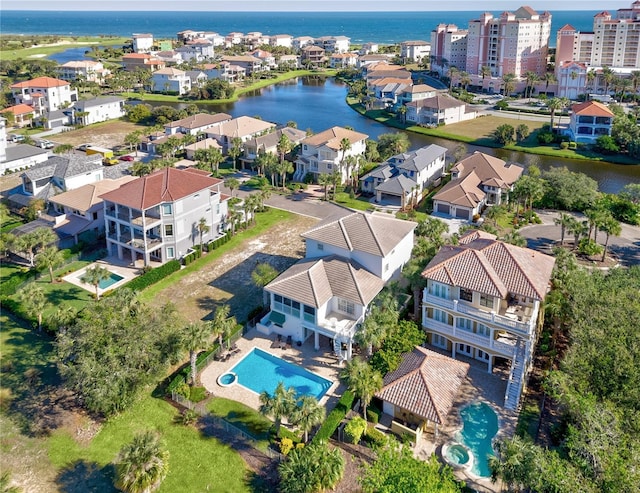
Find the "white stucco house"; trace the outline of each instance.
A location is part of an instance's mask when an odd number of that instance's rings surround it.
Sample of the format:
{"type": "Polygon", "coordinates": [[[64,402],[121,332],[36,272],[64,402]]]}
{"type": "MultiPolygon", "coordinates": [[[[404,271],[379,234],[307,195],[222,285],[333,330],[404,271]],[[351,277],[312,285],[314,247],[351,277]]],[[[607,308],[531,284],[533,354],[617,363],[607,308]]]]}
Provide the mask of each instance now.
{"type": "Polygon", "coordinates": [[[84,125],[88,125],[122,117],[125,115],[125,99],[118,96],[102,96],[86,100],[78,101],[72,108],[73,121],[77,124],[84,125]]]}
{"type": "Polygon", "coordinates": [[[191,78],[185,73],[187,72],[174,68],[164,68],[153,72],[151,83],[151,88],[152,92],[172,92],[181,95],[188,93],[191,89],[191,78]]]}
{"type": "Polygon", "coordinates": [[[266,334],[276,333],[301,343],[313,336],[315,348],[319,349],[321,337],[330,339],[335,353],[343,361],[351,358],[354,337],[367,314],[370,304],[387,282],[398,277],[403,266],[409,261],[413,245],[416,223],[396,219],[385,214],[355,212],[339,219],[326,221],[302,235],[306,245],[306,256],[266,286],[265,292],[269,299],[270,312],[256,325],[259,331],[266,334]]]}

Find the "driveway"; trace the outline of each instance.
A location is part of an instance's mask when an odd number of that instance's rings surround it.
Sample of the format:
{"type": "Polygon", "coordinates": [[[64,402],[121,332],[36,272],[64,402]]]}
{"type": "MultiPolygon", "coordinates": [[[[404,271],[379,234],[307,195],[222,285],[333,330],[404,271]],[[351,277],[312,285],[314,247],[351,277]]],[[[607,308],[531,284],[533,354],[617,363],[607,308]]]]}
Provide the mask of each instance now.
{"type": "MultiPolygon", "coordinates": [[[[560,226],[556,226],[553,221],[560,213],[553,211],[535,211],[543,222],[539,225],[526,226],[518,230],[521,235],[526,238],[529,247],[542,252],[550,252],[555,243],[559,242],[561,237],[561,230],[560,226]]],[[[609,249],[618,259],[621,265],[628,267],[635,265],[640,265],[640,227],[622,224],[622,231],[619,237],[611,236],[609,240],[609,249]]],[[[604,245],[605,235],[601,231],[598,235],[598,242],[604,245]]],[[[582,218],[585,216],[578,214],[574,214],[575,217],[582,218]]],[[[571,239],[571,235],[565,234],[565,239],[571,239]]]]}

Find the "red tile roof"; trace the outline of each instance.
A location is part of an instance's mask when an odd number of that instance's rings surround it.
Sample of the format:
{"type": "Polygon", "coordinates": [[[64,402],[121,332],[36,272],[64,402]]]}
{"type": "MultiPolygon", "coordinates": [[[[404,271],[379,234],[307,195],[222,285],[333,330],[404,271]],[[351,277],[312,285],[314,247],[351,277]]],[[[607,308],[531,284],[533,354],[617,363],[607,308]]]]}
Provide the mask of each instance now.
{"type": "Polygon", "coordinates": [[[605,105],[599,102],[595,101],[587,101],[587,102],[576,104],[571,107],[572,112],[577,115],[596,116],[610,117],[612,118],[615,116],[613,112],[608,109],[605,105]]]}
{"type": "Polygon", "coordinates": [[[162,203],[174,202],[198,192],[207,190],[212,187],[219,184],[223,181],[206,175],[210,173],[190,168],[180,170],[173,168],[164,168],[146,176],[137,179],[101,196],[103,199],[140,210],[144,210],[158,205],[162,203]]]}
{"type": "Polygon", "coordinates": [[[18,115],[23,115],[34,112],[34,109],[30,106],[26,104],[17,104],[19,105],[12,106],[4,109],[3,112],[10,112],[17,116],[18,115]]]}
{"type": "Polygon", "coordinates": [[[12,85],[11,88],[29,88],[33,87],[40,88],[48,88],[65,86],[69,86],[71,84],[66,81],[50,77],[39,77],[26,81],[20,82],[12,85]]]}
{"type": "Polygon", "coordinates": [[[469,364],[451,358],[421,347],[416,347],[412,352],[403,354],[403,359],[398,369],[387,374],[383,381],[383,387],[375,396],[421,418],[440,424],[444,423],[469,369],[469,364]]]}

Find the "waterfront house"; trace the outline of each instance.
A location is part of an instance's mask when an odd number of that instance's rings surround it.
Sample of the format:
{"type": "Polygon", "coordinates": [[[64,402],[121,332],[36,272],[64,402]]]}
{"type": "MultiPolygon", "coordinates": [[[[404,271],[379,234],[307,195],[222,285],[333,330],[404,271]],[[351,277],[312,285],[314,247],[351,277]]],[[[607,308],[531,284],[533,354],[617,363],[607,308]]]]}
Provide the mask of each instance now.
{"type": "Polygon", "coordinates": [[[217,78],[231,83],[236,82],[245,78],[247,74],[247,72],[245,68],[238,65],[234,65],[229,62],[222,61],[216,64],[204,64],[202,69],[209,79],[217,78]]]}
{"type": "Polygon", "coordinates": [[[397,105],[405,105],[411,102],[435,97],[437,94],[437,90],[429,85],[423,84],[416,84],[404,88],[397,97],[397,105]]]}
{"type": "Polygon", "coordinates": [[[292,40],[292,46],[294,50],[298,51],[302,50],[305,46],[312,45],[314,40],[315,39],[309,36],[299,36],[301,37],[297,37],[292,40]]]}
{"type": "Polygon", "coordinates": [[[360,178],[361,190],[366,193],[375,194],[377,203],[398,199],[402,208],[413,201],[419,203],[425,190],[443,175],[445,166],[447,148],[432,144],[413,151],[400,154],[393,156],[369,173],[360,178]]]}
{"type": "Polygon", "coordinates": [[[366,148],[366,141],[368,135],[336,126],[329,129],[301,140],[301,149],[295,162],[296,166],[294,181],[302,181],[307,173],[311,173],[316,180],[320,174],[331,174],[335,171],[339,172],[344,183],[349,177],[347,166],[343,164],[343,160],[350,156],[356,157],[364,155],[366,148]],[[349,142],[349,149],[343,151],[342,146],[343,139],[349,142]]]}
{"type": "Polygon", "coordinates": [[[301,59],[299,55],[295,55],[282,55],[278,58],[277,63],[279,68],[290,70],[295,70],[301,68],[301,59]]]}
{"type": "Polygon", "coordinates": [[[270,46],[279,47],[293,48],[293,36],[286,34],[279,34],[277,35],[270,36],[269,41],[270,46]]]}
{"type": "Polygon", "coordinates": [[[268,70],[275,68],[277,65],[275,56],[271,53],[267,51],[259,49],[257,49],[248,53],[247,55],[252,56],[258,59],[262,62],[263,66],[268,70]]]}
{"type": "Polygon", "coordinates": [[[37,77],[37,78],[13,84],[10,87],[16,105],[25,104],[33,108],[33,112],[36,117],[44,116],[48,113],[67,107],[78,100],[77,89],[72,89],[69,82],[64,80],[48,77],[37,77]]]}
{"type": "Polygon", "coordinates": [[[468,232],[459,239],[459,246],[443,246],[421,274],[427,281],[422,300],[422,324],[430,344],[451,352],[452,356],[461,355],[485,362],[490,373],[496,364],[506,365],[509,372],[504,404],[507,409],[517,409],[531,364],[540,323],[543,316],[541,306],[548,290],[555,259],[539,252],[498,241],[494,235],[477,230],[468,232]]]}
{"type": "Polygon", "coordinates": [[[242,43],[247,49],[251,50],[255,49],[260,46],[264,45],[268,45],[271,37],[260,32],[248,32],[243,38],[242,43]]]}
{"type": "Polygon", "coordinates": [[[430,43],[422,40],[415,40],[411,41],[405,41],[400,44],[401,49],[400,56],[404,63],[416,63],[420,64],[424,59],[429,60],[431,49],[430,43]]]}
{"type": "Polygon", "coordinates": [[[104,83],[105,78],[112,72],[108,69],[104,68],[102,62],[90,60],[81,60],[79,61],[70,61],[63,64],[58,67],[58,74],[60,79],[72,82],[77,79],[81,79],[87,82],[94,82],[100,84],[104,83]]]}
{"type": "Polygon", "coordinates": [[[406,104],[406,120],[416,124],[431,125],[443,125],[457,123],[473,119],[478,116],[476,111],[472,110],[463,102],[454,98],[439,93],[432,97],[416,100],[406,104]]]}
{"type": "Polygon", "coordinates": [[[154,71],[165,68],[166,64],[163,60],[153,55],[144,53],[131,53],[123,55],[122,59],[122,63],[124,70],[132,72],[138,69],[154,72],[154,71]]]}
{"type": "Polygon", "coordinates": [[[350,38],[343,36],[323,36],[318,38],[315,38],[313,43],[317,46],[322,48],[328,53],[345,53],[349,51],[350,43],[350,38]]]}
{"type": "Polygon", "coordinates": [[[615,115],[606,105],[597,101],[588,101],[586,102],[573,105],[570,109],[570,119],[568,132],[571,140],[583,143],[594,144],[601,135],[611,135],[613,122],[615,115]]]}
{"type": "Polygon", "coordinates": [[[215,139],[222,147],[226,154],[233,145],[233,139],[238,138],[244,143],[252,138],[272,131],[276,128],[276,124],[251,117],[245,116],[218,123],[206,130],[206,136],[215,139]]]}
{"type": "Polygon", "coordinates": [[[512,163],[508,164],[500,159],[477,151],[456,164],[451,170],[451,181],[444,186],[433,198],[433,204],[434,212],[448,216],[471,221],[475,215],[480,214],[484,205],[499,205],[504,201],[508,201],[508,195],[517,179],[522,175],[523,171],[522,167],[512,163]]]}
{"type": "Polygon", "coordinates": [[[172,49],[173,50],[164,50],[156,52],[154,55],[164,63],[166,67],[174,66],[182,63],[183,59],[179,53],[172,49]]]}
{"type": "Polygon", "coordinates": [[[399,220],[385,214],[356,212],[336,220],[329,220],[304,233],[306,248],[306,257],[288,269],[265,287],[265,292],[268,296],[270,311],[257,325],[258,330],[266,334],[276,333],[302,343],[313,335],[315,348],[319,349],[321,336],[330,339],[335,353],[340,359],[347,360],[352,356],[353,338],[366,315],[371,302],[389,280],[398,278],[402,268],[410,259],[416,223],[399,220]]]}
{"type": "Polygon", "coordinates": [[[220,123],[230,121],[233,117],[225,113],[207,114],[209,113],[199,113],[194,115],[189,116],[182,119],[167,123],[164,126],[165,134],[168,135],[183,134],[196,135],[220,123]]]}
{"type": "Polygon", "coordinates": [[[198,62],[213,59],[214,55],[214,49],[213,42],[207,39],[201,38],[187,41],[185,45],[176,48],[175,50],[181,57],[183,61],[188,62],[193,61],[198,62]]]}
{"type": "Polygon", "coordinates": [[[133,49],[134,53],[148,53],[153,50],[154,43],[154,39],[152,33],[134,33],[132,36],[132,41],[133,49]]]}
{"type": "Polygon", "coordinates": [[[164,263],[175,258],[181,258],[201,241],[198,223],[203,217],[210,231],[201,235],[204,242],[214,240],[224,232],[224,223],[227,213],[227,198],[219,191],[223,181],[209,176],[208,172],[191,168],[183,169],[165,168],[129,182],[114,190],[101,195],[104,206],[105,227],[107,239],[107,249],[110,255],[117,255],[119,259],[129,261],[133,264],[141,260],[145,266],[155,262],[164,263]]]}
{"type": "Polygon", "coordinates": [[[136,178],[132,176],[125,176],[118,179],[105,179],[61,193],[49,198],[49,202],[52,207],[52,212],[54,223],[53,228],[59,237],[72,237],[75,245],[81,240],[93,242],[99,234],[104,232],[103,202],[99,195],[118,188],[122,185],[136,178]]]}
{"type": "Polygon", "coordinates": [[[253,56],[247,55],[240,55],[236,56],[225,56],[222,58],[222,62],[226,62],[231,65],[240,67],[244,69],[247,75],[249,75],[253,73],[257,73],[268,70],[267,66],[263,65],[263,61],[253,56]]]}
{"type": "Polygon", "coordinates": [[[72,119],[75,124],[84,125],[89,125],[95,123],[102,122],[123,117],[125,114],[125,99],[118,96],[102,96],[90,99],[78,101],[71,109],[72,113],[72,119]]]}
{"type": "Polygon", "coordinates": [[[336,69],[341,69],[355,67],[358,59],[358,55],[351,53],[334,53],[329,56],[329,67],[336,69]]]}
{"type": "Polygon", "coordinates": [[[327,58],[325,55],[325,50],[320,47],[312,45],[305,45],[301,50],[301,64],[304,66],[316,67],[323,66],[327,63],[327,58]]]}
{"type": "Polygon", "coordinates": [[[164,68],[154,72],[152,75],[151,84],[151,92],[177,93],[179,96],[188,93],[191,89],[191,80],[188,75],[184,71],[174,68],[164,68]]]}
{"type": "Polygon", "coordinates": [[[205,85],[208,80],[207,75],[203,71],[199,70],[189,70],[185,71],[191,82],[191,88],[202,87],[205,85]]]}

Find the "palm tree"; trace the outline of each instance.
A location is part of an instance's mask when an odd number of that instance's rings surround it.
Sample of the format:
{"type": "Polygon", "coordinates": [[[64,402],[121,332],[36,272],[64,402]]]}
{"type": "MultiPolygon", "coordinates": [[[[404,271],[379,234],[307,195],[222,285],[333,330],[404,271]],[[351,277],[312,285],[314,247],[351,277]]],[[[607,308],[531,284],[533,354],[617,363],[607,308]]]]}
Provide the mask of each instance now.
{"type": "Polygon", "coordinates": [[[557,82],[557,80],[553,72],[546,72],[542,78],[542,79],[545,83],[545,94],[549,93],[548,92],[548,88],[550,84],[557,82]]]}
{"type": "Polygon", "coordinates": [[[559,217],[555,218],[553,222],[561,227],[561,246],[565,245],[564,244],[565,233],[568,227],[570,227],[574,218],[570,215],[566,213],[560,213],[559,217]]]}
{"type": "Polygon", "coordinates": [[[49,245],[58,239],[56,235],[50,228],[41,227],[27,234],[16,236],[14,246],[17,251],[25,253],[29,261],[29,266],[34,267],[35,265],[35,256],[39,249],[49,245]]]}
{"type": "Polygon", "coordinates": [[[565,98],[552,98],[547,102],[547,106],[550,111],[550,127],[553,131],[554,119],[556,111],[563,110],[567,105],[569,101],[565,98]]]}
{"type": "Polygon", "coordinates": [[[366,409],[376,392],[381,389],[383,383],[381,374],[375,370],[365,361],[359,358],[353,358],[347,364],[341,376],[346,382],[349,389],[357,396],[361,399],[363,407],[363,415],[366,420],[366,409]]]}
{"type": "Polygon", "coordinates": [[[233,167],[235,171],[237,168],[237,159],[242,153],[242,147],[243,143],[242,139],[238,137],[234,137],[231,142],[231,146],[228,150],[228,154],[233,160],[233,167]]]}
{"type": "Polygon", "coordinates": [[[604,246],[602,257],[601,261],[604,262],[606,256],[609,240],[610,235],[619,236],[621,233],[621,223],[609,214],[599,225],[599,229],[606,233],[606,240],[604,246]]]}
{"type": "Polygon", "coordinates": [[[84,273],[80,279],[81,282],[85,284],[90,284],[94,286],[95,290],[96,300],[99,300],[99,283],[110,278],[111,273],[105,268],[99,265],[96,265],[92,268],[87,268],[84,273]]]}
{"type": "Polygon", "coordinates": [[[321,173],[318,177],[318,182],[324,189],[324,200],[327,201],[328,199],[328,186],[332,183],[332,179],[330,175],[326,173],[321,173]]]}
{"type": "Polygon", "coordinates": [[[488,208],[485,214],[486,218],[492,221],[494,226],[497,227],[500,220],[505,217],[508,212],[506,206],[502,205],[494,205],[488,208]]]}
{"type": "Polygon", "coordinates": [[[483,84],[484,86],[484,81],[487,76],[491,76],[492,74],[491,67],[485,65],[481,67],[480,72],[481,77],[482,75],[483,84]]]}
{"type": "Polygon", "coordinates": [[[283,191],[286,187],[286,175],[289,173],[293,173],[294,169],[293,167],[293,163],[283,160],[277,164],[276,169],[277,173],[279,174],[281,178],[282,187],[283,191]]]}
{"type": "Polygon", "coordinates": [[[134,148],[137,156],[138,150],[138,146],[140,142],[142,136],[142,132],[138,130],[127,134],[124,138],[124,143],[129,146],[130,153],[134,148]]]}
{"type": "Polygon", "coordinates": [[[62,253],[56,246],[51,246],[46,248],[40,252],[36,256],[36,264],[38,268],[48,268],[50,276],[51,283],[54,283],[53,269],[58,266],[64,262],[64,257],[62,253]]]}
{"type": "Polygon", "coordinates": [[[283,133],[280,138],[276,147],[278,153],[280,157],[280,162],[284,162],[286,154],[290,152],[293,148],[293,144],[286,134],[283,133]]]}
{"type": "Polygon", "coordinates": [[[18,298],[28,312],[35,313],[38,323],[38,330],[41,331],[42,327],[42,323],[43,313],[49,305],[47,298],[45,296],[44,291],[39,285],[34,282],[29,284],[19,292],[18,298]]]}
{"type": "Polygon", "coordinates": [[[595,69],[590,69],[587,73],[586,75],[587,87],[588,88],[592,90],[594,89],[594,82],[597,76],[595,69]]]}
{"type": "Polygon", "coordinates": [[[501,240],[506,243],[521,247],[526,247],[527,243],[526,239],[517,231],[511,231],[503,236],[501,240]]]}
{"type": "Polygon", "coordinates": [[[275,430],[276,436],[279,432],[282,418],[288,418],[292,413],[296,405],[296,392],[294,387],[285,388],[282,381],[278,383],[273,395],[264,390],[259,397],[260,405],[259,412],[263,415],[273,417],[275,421],[275,430]]]}
{"type": "Polygon", "coordinates": [[[211,327],[199,321],[197,322],[191,323],[187,326],[183,335],[186,348],[189,352],[191,371],[191,385],[196,387],[198,379],[197,358],[198,351],[204,348],[207,344],[211,335],[211,327]]]}
{"type": "Polygon", "coordinates": [[[238,189],[240,185],[240,181],[238,179],[233,177],[228,178],[224,180],[224,185],[228,188],[230,189],[232,197],[234,196],[234,190],[238,189]]]}
{"type": "Polygon", "coordinates": [[[214,147],[211,147],[206,149],[199,149],[195,151],[194,156],[195,160],[198,162],[198,167],[202,169],[207,169],[205,168],[210,167],[212,174],[217,175],[220,163],[224,161],[224,157],[222,153],[219,149],[214,147]]]}
{"type": "Polygon", "coordinates": [[[638,90],[640,86],[640,70],[634,70],[630,72],[630,77],[631,85],[634,94],[637,94],[638,90]]]}
{"type": "MultiPolygon", "coordinates": [[[[531,96],[534,89],[535,83],[540,80],[539,76],[535,72],[531,71],[527,71],[525,74],[525,77],[527,85],[525,90],[525,94],[528,90],[528,97],[529,101],[531,100],[531,96]]],[[[526,98],[526,93],[525,96],[526,98]]]]}
{"type": "Polygon", "coordinates": [[[605,65],[605,66],[602,67],[601,76],[605,86],[604,89],[604,94],[606,95],[610,94],[608,92],[609,86],[613,80],[615,76],[615,74],[613,70],[609,67],[605,65]]]}
{"type": "Polygon", "coordinates": [[[326,416],[325,408],[319,404],[318,400],[314,396],[308,395],[303,395],[298,401],[297,405],[293,410],[291,417],[292,422],[304,432],[304,441],[308,442],[308,433],[315,426],[323,422],[326,416]]]}
{"type": "Polygon", "coordinates": [[[302,448],[292,450],[286,460],[282,461],[278,467],[280,481],[278,490],[282,493],[315,493],[333,489],[343,476],[345,464],[341,451],[336,447],[331,448],[324,442],[312,443],[302,448]]]}
{"type": "Polygon", "coordinates": [[[236,321],[235,317],[230,317],[230,309],[229,305],[222,305],[217,308],[213,318],[210,323],[210,327],[214,337],[218,339],[219,345],[222,349],[224,337],[228,338],[236,325],[236,321]]]}
{"type": "Polygon", "coordinates": [[[340,144],[340,150],[342,153],[342,157],[340,161],[340,172],[342,175],[342,168],[344,165],[346,154],[352,147],[351,141],[347,138],[346,137],[341,139],[340,144]]]}
{"type": "Polygon", "coordinates": [[[203,218],[200,218],[198,222],[197,227],[200,237],[200,250],[202,253],[203,242],[203,238],[204,234],[207,234],[211,229],[211,228],[207,223],[206,218],[202,217],[203,218]]]}
{"type": "Polygon", "coordinates": [[[532,460],[535,451],[533,442],[525,440],[516,436],[511,439],[497,441],[495,447],[497,455],[489,457],[489,464],[491,471],[491,481],[495,483],[500,478],[507,486],[508,491],[520,491],[525,484],[530,471],[533,466],[532,460]]]}
{"type": "Polygon", "coordinates": [[[573,217],[566,228],[567,232],[574,235],[574,239],[573,250],[577,249],[579,242],[581,236],[586,236],[589,232],[589,227],[587,221],[580,221],[574,218],[573,217]]]}
{"type": "Polygon", "coordinates": [[[514,90],[515,86],[516,76],[512,73],[508,73],[503,75],[502,79],[504,91],[504,95],[505,97],[509,97],[512,91],[514,90]]]}
{"type": "Polygon", "coordinates": [[[128,493],[149,493],[158,489],[168,472],[169,468],[169,452],[162,447],[159,436],[150,430],[135,436],[132,442],[124,446],[120,451],[115,461],[116,477],[116,487],[128,493]]]}
{"type": "Polygon", "coordinates": [[[471,79],[469,74],[465,71],[464,71],[460,73],[460,82],[463,87],[463,88],[466,93],[468,85],[471,83],[471,79]]]}
{"type": "Polygon", "coordinates": [[[379,323],[377,315],[379,308],[375,306],[371,308],[371,312],[365,319],[361,327],[355,335],[355,340],[359,346],[366,348],[367,357],[370,357],[373,353],[373,349],[379,347],[386,337],[387,334],[386,325],[379,323]]]}
{"type": "Polygon", "coordinates": [[[52,314],[47,318],[47,324],[50,330],[54,330],[58,332],[64,332],[74,323],[78,315],[78,311],[73,307],[69,305],[65,305],[60,307],[52,314]]]}

